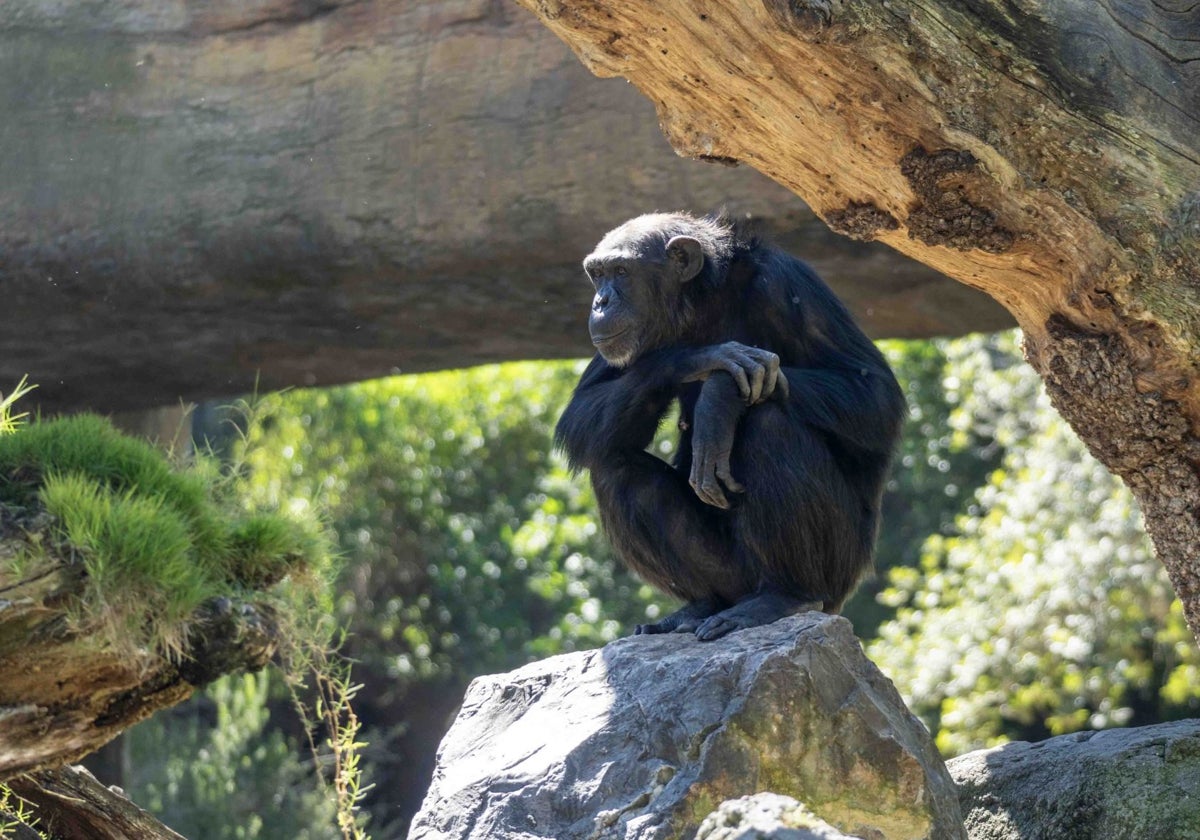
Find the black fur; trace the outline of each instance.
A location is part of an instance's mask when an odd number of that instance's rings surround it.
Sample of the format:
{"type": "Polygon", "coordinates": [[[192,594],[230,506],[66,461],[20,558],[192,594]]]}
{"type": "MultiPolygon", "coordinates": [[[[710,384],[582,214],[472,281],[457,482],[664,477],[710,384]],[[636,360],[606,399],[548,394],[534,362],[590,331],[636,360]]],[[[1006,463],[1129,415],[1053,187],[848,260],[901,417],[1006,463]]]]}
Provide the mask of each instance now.
{"type": "Polygon", "coordinates": [[[628,323],[614,364],[598,354],[587,368],[556,428],[556,441],[574,469],[590,469],[604,527],[618,556],[649,583],[688,602],[684,610],[638,632],[694,631],[704,640],[814,606],[835,613],[871,566],[885,476],[899,432],[904,399],[889,366],[828,287],[803,262],[740,231],[724,220],[672,214],[640,217],[608,234],[585,263],[597,285],[591,328],[602,353],[609,344],[605,332],[628,323]],[[728,341],[775,353],[783,382],[759,402],[750,405],[729,372],[728,341]],[[691,484],[694,450],[704,456],[724,450],[732,475],[720,477],[729,499],[727,509],[703,501],[691,484]],[[681,408],[681,435],[672,466],[646,451],[666,411],[677,399],[681,408]],[[688,258],[667,242],[680,234],[699,242],[705,258],[699,271],[679,268],[688,258]]]}

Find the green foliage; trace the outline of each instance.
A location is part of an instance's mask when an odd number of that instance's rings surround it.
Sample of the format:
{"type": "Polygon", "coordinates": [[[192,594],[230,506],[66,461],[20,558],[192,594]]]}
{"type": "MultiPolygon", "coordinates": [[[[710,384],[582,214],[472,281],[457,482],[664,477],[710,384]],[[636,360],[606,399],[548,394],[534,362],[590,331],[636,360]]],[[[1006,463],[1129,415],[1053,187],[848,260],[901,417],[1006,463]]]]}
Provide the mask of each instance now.
{"type": "MultiPolygon", "coordinates": [[[[330,564],[329,550],[315,525],[269,512],[245,510],[229,482],[202,458],[193,469],[177,470],[151,445],[119,433],[105,418],[85,415],[27,425],[13,433],[0,435],[0,503],[22,508],[42,507],[54,517],[53,537],[83,558],[87,591],[79,616],[100,626],[107,641],[136,645],[149,644],[167,652],[178,652],[187,618],[205,600],[316,571],[330,564]]],[[[28,572],[29,556],[20,556],[0,569],[0,579],[28,572]]]]}
{"type": "MultiPolygon", "coordinates": [[[[270,398],[276,420],[247,437],[250,494],[269,504],[304,510],[318,499],[328,507],[349,561],[348,587],[339,604],[357,637],[354,652],[404,682],[495,670],[559,651],[602,644],[667,609],[667,602],[616,565],[598,528],[592,491],[586,477],[571,476],[552,448],[550,432],[580,373],[578,363],[529,363],[378,381],[322,391],[297,391],[270,398]],[[375,659],[382,648],[397,652],[384,663],[375,659]]],[[[885,525],[879,549],[880,565],[916,564],[926,535],[947,530],[996,462],[997,450],[989,435],[944,426],[956,393],[945,388],[947,357],[944,342],[885,342],[884,349],[907,390],[910,419],[885,505],[885,525]]],[[[865,635],[892,611],[877,604],[871,586],[846,610],[865,635]]],[[[674,424],[668,419],[653,449],[665,459],[672,455],[674,424]]]]}
{"type": "MultiPolygon", "coordinates": [[[[878,605],[869,591],[848,608],[861,636],[889,617],[871,651],[951,752],[999,740],[1195,713],[1200,668],[1170,588],[1148,549],[1129,495],[1091,459],[1047,406],[1036,378],[1020,360],[1015,333],[931,342],[884,342],[908,398],[909,420],[888,494],[878,556],[888,584],[878,605]]],[[[599,531],[589,482],[568,472],[551,450],[550,431],[578,376],[578,364],[508,365],[272,396],[275,420],[247,434],[244,486],[256,503],[296,511],[327,505],[348,562],[337,610],[352,628],[351,651],[363,662],[377,714],[428,721],[427,709],[404,705],[408,696],[452,706],[467,678],[561,651],[601,644],[668,607],[614,562],[599,531]],[[418,691],[436,683],[444,693],[418,691]]],[[[668,434],[654,446],[669,457],[668,434]]]]}
{"type": "Polygon", "coordinates": [[[1012,334],[984,342],[975,338],[947,343],[947,390],[952,446],[963,446],[970,435],[990,437],[1004,454],[951,533],[928,538],[918,568],[896,567],[882,598],[900,610],[868,652],[895,681],[912,708],[928,722],[941,749],[949,755],[1014,738],[1040,738],[1050,734],[1195,714],[1200,708],[1196,654],[1164,571],[1153,557],[1131,494],[1094,459],[1050,406],[1033,371],[1017,361],[1012,334]]]}
{"type": "Polygon", "coordinates": [[[201,476],[174,471],[161,453],[143,441],[121,434],[106,419],[91,415],[78,416],[30,424],[17,433],[0,437],[0,475],[5,476],[0,488],[0,501],[18,505],[29,504],[34,500],[46,472],[77,473],[117,490],[136,488],[146,495],[163,497],[183,513],[196,521],[196,529],[206,540],[218,541],[219,526],[212,522],[207,503],[207,485],[201,476]]]}
{"type": "Polygon", "coordinates": [[[366,830],[367,816],[360,808],[371,786],[364,783],[366,771],[362,758],[366,743],[359,740],[361,724],[352,703],[361,686],[352,683],[350,663],[343,658],[318,649],[311,671],[314,682],[311,693],[316,699],[308,703],[304,698],[305,686],[295,679],[288,680],[294,707],[303,725],[311,755],[324,757],[329,779],[327,784],[336,808],[336,824],[344,840],[370,840],[366,830]],[[318,731],[326,732],[323,752],[317,745],[318,731]]]}
{"type": "Polygon", "coordinates": [[[348,564],[338,610],[350,620],[354,656],[402,683],[511,667],[533,657],[605,641],[659,608],[648,589],[614,566],[596,530],[591,491],[585,479],[571,476],[551,449],[552,427],[578,376],[578,365],[525,363],[422,376],[401,377],[318,391],[297,391],[271,397],[275,422],[249,433],[245,443],[246,491],[258,502],[301,511],[318,502],[331,511],[348,564]]]}
{"type": "Polygon", "coordinates": [[[1003,336],[977,336],[956,341],[886,341],[879,344],[905,392],[908,413],[883,503],[883,522],[876,549],[876,578],[867,580],[843,611],[863,638],[873,637],[880,622],[892,616],[893,610],[877,599],[890,568],[917,565],[925,539],[931,534],[952,533],[956,516],[964,512],[996,463],[1001,451],[987,425],[964,424],[956,427],[948,421],[963,396],[963,380],[952,368],[958,364],[951,357],[1003,354],[998,345],[1013,341],[1003,336]]]}
{"type": "Polygon", "coordinates": [[[250,512],[240,519],[232,522],[229,532],[229,543],[226,556],[226,575],[253,589],[266,588],[290,574],[312,572],[325,563],[317,563],[330,550],[324,535],[311,521],[306,522],[280,516],[276,513],[250,512]]]}
{"type": "Polygon", "coordinates": [[[160,714],[132,729],[127,735],[133,760],[127,787],[131,799],[154,813],[165,823],[191,840],[339,840],[343,837],[337,826],[336,802],[323,791],[312,768],[299,761],[297,746],[276,729],[268,727],[268,672],[255,675],[226,676],[207,688],[203,698],[160,714]]]}

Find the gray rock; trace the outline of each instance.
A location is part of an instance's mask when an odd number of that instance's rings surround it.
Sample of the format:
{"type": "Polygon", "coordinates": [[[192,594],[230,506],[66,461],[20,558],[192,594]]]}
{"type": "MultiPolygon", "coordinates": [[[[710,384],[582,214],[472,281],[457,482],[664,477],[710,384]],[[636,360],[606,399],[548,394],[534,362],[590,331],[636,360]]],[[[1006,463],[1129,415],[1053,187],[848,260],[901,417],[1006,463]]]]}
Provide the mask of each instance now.
{"type": "Polygon", "coordinates": [[[1132,729],[1077,733],[1036,743],[1018,742],[957,757],[947,764],[958,785],[969,838],[978,840],[1200,840],[1200,720],[1190,720],[1132,729]]]}
{"type": "Polygon", "coordinates": [[[695,840],[862,840],[842,833],[814,815],[807,807],[793,798],[771,793],[763,793],[727,801],[702,821],[695,840]]]}
{"type": "Polygon", "coordinates": [[[704,644],[687,634],[626,638],[599,650],[569,654],[532,664],[511,673],[477,679],[470,685],[460,714],[441,745],[431,788],[411,829],[409,838],[584,839],[662,840],[693,837],[703,819],[725,800],[766,790],[798,798],[842,832],[890,840],[963,838],[956,792],[924,727],[906,708],[892,685],[865,656],[847,620],[810,612],[704,644]]]}

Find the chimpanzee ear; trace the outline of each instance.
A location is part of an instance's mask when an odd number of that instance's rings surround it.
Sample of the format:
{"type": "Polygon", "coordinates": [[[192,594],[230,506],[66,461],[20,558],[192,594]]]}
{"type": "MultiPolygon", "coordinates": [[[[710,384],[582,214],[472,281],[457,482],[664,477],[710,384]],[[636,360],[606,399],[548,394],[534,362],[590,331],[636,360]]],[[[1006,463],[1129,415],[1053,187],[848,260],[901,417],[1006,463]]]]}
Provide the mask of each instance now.
{"type": "Polygon", "coordinates": [[[682,284],[691,280],[699,274],[704,265],[704,256],[701,244],[696,238],[679,234],[668,241],[666,249],[670,271],[678,282],[682,284]]]}

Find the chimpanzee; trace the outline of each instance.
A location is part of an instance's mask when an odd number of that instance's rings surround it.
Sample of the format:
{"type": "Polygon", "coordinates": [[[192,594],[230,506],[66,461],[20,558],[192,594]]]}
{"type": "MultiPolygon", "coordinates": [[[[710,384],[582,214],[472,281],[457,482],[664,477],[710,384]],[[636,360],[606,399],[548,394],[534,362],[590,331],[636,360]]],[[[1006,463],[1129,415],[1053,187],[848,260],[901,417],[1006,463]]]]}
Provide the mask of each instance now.
{"type": "Polygon", "coordinates": [[[651,585],[686,601],[685,606],[657,623],[638,626],[636,633],[694,632],[701,640],[713,640],[733,630],[765,624],[808,608],[837,612],[872,563],[883,485],[901,425],[904,397],[886,361],[835,296],[807,265],[725,218],[672,213],[638,216],[607,234],[583,263],[595,290],[588,327],[598,353],[586,369],[556,428],[556,440],[574,470],[589,468],[604,528],[618,556],[651,585]],[[673,465],[646,451],[664,415],[676,399],[680,405],[679,438],[673,465]]]}

